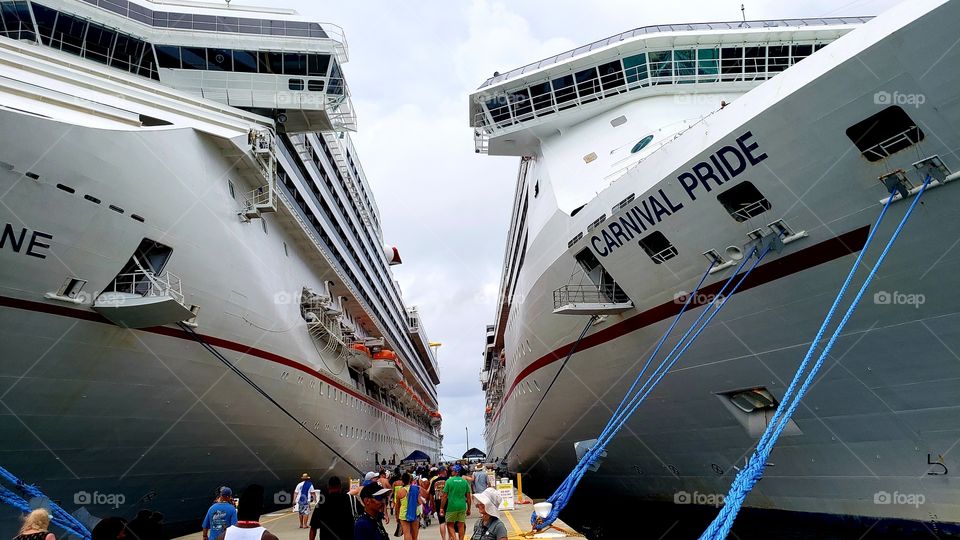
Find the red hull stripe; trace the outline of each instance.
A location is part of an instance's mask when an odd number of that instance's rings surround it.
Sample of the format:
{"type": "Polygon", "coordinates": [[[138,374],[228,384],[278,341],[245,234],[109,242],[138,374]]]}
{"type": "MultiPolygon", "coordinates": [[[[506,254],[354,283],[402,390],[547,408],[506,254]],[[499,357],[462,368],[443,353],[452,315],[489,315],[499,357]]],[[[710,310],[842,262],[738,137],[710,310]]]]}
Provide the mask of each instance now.
{"type": "MultiPolygon", "coordinates": [[[[292,368],[312,376],[342,391],[415,428],[421,429],[405,418],[368,397],[323,374],[307,365],[271,352],[231,341],[198,333],[210,345],[256,357],[292,368]]],[[[112,325],[110,321],[93,311],[85,311],[75,308],[0,296],[0,306],[67,317],[105,324],[112,325]]],[[[195,341],[191,335],[178,328],[162,326],[138,329],[142,331],[190,341],[195,341]]]]}
{"type": "MultiPolygon", "coordinates": [[[[869,230],[869,225],[819,243],[799,251],[789,254],[757,267],[738,289],[737,293],[786,277],[859,251],[865,243],[869,230]]],[[[671,301],[654,307],[593,334],[586,335],[578,347],[579,352],[602,344],[674,316],[679,312],[683,304],[671,301]]],[[[534,372],[566,357],[573,345],[572,342],[562,346],[530,363],[516,377],[498,407],[493,417],[493,422],[499,417],[503,406],[516,388],[523,380],[534,372]]],[[[719,292],[728,278],[722,278],[716,282],[702,288],[698,294],[699,298],[691,302],[691,308],[709,302],[698,302],[697,300],[711,297],[719,292]]]]}

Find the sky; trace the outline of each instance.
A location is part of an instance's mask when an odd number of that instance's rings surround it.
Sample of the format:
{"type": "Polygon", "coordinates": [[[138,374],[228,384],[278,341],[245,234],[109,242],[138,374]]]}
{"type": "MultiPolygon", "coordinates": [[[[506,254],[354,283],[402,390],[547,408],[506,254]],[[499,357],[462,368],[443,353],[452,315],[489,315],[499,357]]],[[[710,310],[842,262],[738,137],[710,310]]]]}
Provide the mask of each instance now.
{"type": "MultiPolygon", "coordinates": [[[[270,5],[293,8],[311,19],[340,25],[346,34],[351,59],[343,68],[357,112],[359,128],[353,138],[364,170],[379,206],[385,242],[398,247],[404,264],[392,267],[408,306],[417,305],[430,340],[443,343],[438,352],[441,383],[438,388],[443,424],[443,452],[448,458],[461,456],[470,445],[484,449],[483,430],[484,397],[479,382],[486,325],[493,323],[517,168],[518,158],[475,155],[468,115],[468,95],[496,71],[502,72],[632,28],[656,24],[740,20],[741,0],[676,0],[661,3],[641,0],[516,0],[510,3],[491,0],[350,1],[278,0],[270,5]]],[[[821,0],[789,2],[748,0],[744,2],[747,19],[874,15],[896,4],[896,0],[821,0]]]]}

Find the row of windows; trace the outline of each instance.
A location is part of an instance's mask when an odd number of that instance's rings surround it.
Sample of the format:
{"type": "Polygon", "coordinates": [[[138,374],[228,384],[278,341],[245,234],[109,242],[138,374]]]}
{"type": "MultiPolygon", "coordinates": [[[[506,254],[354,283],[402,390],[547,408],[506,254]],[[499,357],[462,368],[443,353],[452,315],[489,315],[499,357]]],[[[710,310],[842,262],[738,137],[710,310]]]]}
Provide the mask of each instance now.
{"type": "Polygon", "coordinates": [[[325,38],[329,37],[318,23],[298,21],[287,21],[229,17],[198,14],[155,11],[127,0],[83,0],[88,3],[137,21],[154,27],[171,28],[251,34],[280,35],[284,36],[325,38]]]}
{"type": "Polygon", "coordinates": [[[281,74],[307,76],[326,76],[330,67],[331,59],[329,55],[300,53],[255,51],[166,45],[156,45],[157,60],[160,68],[189,69],[254,73],[281,74]]]}
{"type": "Polygon", "coordinates": [[[542,116],[617,93],[651,85],[766,79],[822,48],[824,44],[785,44],[780,45],[745,47],[725,47],[652,51],[619,59],[527,87],[508,91],[485,102],[485,106],[493,121],[498,124],[524,120],[537,116],[542,116]]]}
{"type": "Polygon", "coordinates": [[[74,16],[51,9],[36,3],[32,3],[33,12],[42,44],[116,68],[140,75],[158,79],[153,53],[150,44],[138,38],[74,16]]]}

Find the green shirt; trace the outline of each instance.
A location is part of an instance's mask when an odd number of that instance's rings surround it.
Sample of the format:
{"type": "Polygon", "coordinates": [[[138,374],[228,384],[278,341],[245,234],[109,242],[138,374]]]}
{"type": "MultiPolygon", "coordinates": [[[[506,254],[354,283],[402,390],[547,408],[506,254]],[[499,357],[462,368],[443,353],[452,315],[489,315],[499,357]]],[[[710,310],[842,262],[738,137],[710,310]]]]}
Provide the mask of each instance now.
{"type": "Polygon", "coordinates": [[[447,495],[447,503],[446,512],[467,511],[466,495],[470,490],[470,484],[460,476],[455,476],[448,478],[444,486],[443,490],[447,495]]]}

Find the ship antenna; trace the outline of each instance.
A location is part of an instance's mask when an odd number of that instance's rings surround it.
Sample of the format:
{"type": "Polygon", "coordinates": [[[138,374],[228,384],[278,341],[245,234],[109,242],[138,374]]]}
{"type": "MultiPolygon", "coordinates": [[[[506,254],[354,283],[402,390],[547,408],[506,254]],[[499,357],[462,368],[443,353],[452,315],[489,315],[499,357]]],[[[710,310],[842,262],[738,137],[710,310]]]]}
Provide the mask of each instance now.
{"type": "MultiPolygon", "coordinates": [[[[742,2],[741,6],[742,22],[740,26],[742,27],[746,23],[745,12],[745,6],[742,2]]],[[[230,0],[227,0],[228,4],[230,0]]]]}

